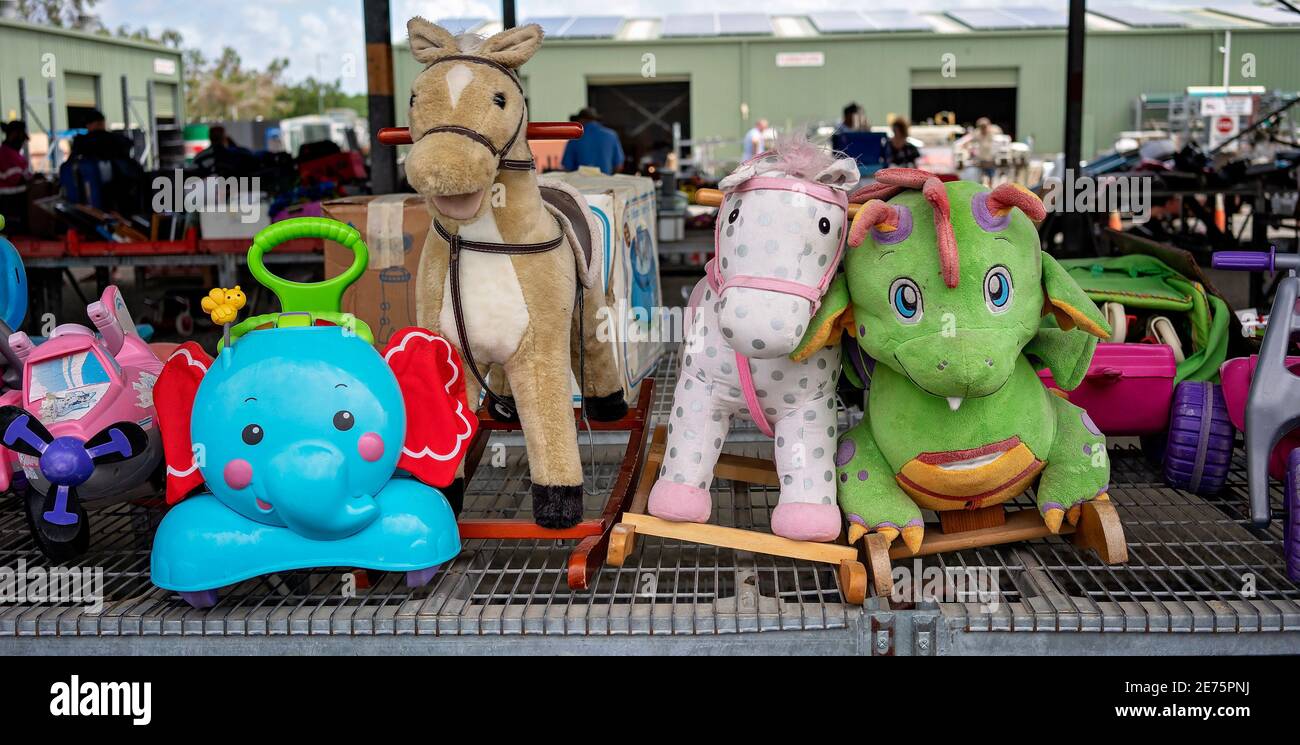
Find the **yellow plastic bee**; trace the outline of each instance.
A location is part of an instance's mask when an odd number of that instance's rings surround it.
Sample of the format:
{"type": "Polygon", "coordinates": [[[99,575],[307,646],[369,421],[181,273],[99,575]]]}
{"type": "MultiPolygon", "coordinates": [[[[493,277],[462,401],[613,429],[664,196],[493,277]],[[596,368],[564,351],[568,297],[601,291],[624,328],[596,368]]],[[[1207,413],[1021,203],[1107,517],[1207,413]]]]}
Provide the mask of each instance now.
{"type": "Polygon", "coordinates": [[[232,323],[238,317],[238,312],[246,305],[247,297],[237,284],[236,286],[230,289],[222,288],[213,288],[201,302],[201,307],[204,312],[209,314],[214,324],[221,325],[232,323]]]}

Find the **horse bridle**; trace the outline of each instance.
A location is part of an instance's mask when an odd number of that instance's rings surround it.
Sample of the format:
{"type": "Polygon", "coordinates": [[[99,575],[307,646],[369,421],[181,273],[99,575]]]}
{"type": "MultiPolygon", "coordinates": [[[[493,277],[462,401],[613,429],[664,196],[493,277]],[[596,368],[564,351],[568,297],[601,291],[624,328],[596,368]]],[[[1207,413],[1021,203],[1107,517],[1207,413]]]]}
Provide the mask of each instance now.
{"type": "MultiPolygon", "coordinates": [[[[505,397],[493,391],[488,385],[474,358],[464,318],[459,268],[461,251],[466,250],[499,255],[521,255],[543,253],[557,248],[564,240],[563,225],[559,237],[539,243],[513,244],[484,242],[463,239],[458,233],[451,233],[435,219],[433,225],[436,233],[449,244],[449,285],[454,321],[464,362],[480,386],[487,398],[489,406],[495,409],[502,419],[513,419],[516,414],[513,404],[505,397]]],[[[582,293],[579,285],[577,300],[581,314],[582,293]]]]}
{"type": "MultiPolygon", "coordinates": [[[[470,128],[458,125],[443,125],[429,128],[413,140],[418,141],[429,134],[442,133],[456,134],[472,140],[484,146],[498,159],[499,168],[507,170],[530,171],[534,166],[534,159],[513,159],[505,157],[526,128],[526,109],[521,115],[520,120],[513,133],[504,145],[499,148],[483,134],[470,128]]],[[[525,95],[522,85],[512,69],[490,59],[464,54],[457,54],[443,57],[430,63],[425,67],[426,71],[439,64],[451,61],[458,61],[484,65],[495,68],[504,73],[514,83],[521,96],[525,95]]]]}

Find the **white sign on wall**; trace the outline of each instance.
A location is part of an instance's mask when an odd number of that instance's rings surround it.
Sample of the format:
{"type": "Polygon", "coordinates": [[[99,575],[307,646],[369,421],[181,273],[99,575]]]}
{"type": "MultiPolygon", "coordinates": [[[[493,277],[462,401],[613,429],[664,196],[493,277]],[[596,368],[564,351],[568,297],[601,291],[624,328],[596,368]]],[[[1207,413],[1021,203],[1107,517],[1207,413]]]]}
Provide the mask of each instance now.
{"type": "Polygon", "coordinates": [[[1250,116],[1253,112],[1253,96],[1208,96],[1201,98],[1201,116],[1250,116]]]}
{"type": "Polygon", "coordinates": [[[170,76],[177,74],[177,64],[174,59],[164,58],[154,58],[153,63],[153,70],[155,74],[170,76]]]}
{"type": "Polygon", "coordinates": [[[812,51],[808,52],[785,52],[777,53],[776,58],[776,65],[781,68],[792,67],[823,67],[825,64],[825,56],[823,52],[817,51],[812,51]]]}

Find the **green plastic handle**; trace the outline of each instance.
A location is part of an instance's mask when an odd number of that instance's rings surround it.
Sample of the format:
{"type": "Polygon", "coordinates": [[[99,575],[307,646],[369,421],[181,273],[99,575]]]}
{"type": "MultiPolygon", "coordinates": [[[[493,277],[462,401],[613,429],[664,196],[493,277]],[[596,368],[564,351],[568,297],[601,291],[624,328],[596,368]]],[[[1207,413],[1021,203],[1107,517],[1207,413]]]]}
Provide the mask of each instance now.
{"type": "Polygon", "coordinates": [[[283,312],[340,313],[343,292],[363,275],[368,265],[369,251],[358,230],[344,223],[324,218],[304,217],[285,220],[261,230],[255,237],[246,258],[252,276],[277,296],[283,312]],[[286,242],[301,238],[317,238],[335,241],[354,252],[353,264],[339,276],[316,283],[303,283],[287,280],[270,273],[263,261],[263,254],[286,242]]]}

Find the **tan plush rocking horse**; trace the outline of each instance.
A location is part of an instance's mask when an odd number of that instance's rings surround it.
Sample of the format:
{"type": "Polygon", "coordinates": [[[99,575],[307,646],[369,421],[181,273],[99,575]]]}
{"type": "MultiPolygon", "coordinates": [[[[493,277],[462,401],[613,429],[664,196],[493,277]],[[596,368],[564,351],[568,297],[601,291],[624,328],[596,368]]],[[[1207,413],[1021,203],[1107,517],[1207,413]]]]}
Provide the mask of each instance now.
{"type": "MultiPolygon", "coordinates": [[[[540,47],[543,31],[535,25],[509,29],[486,39],[470,34],[457,37],[420,17],[407,23],[412,54],[426,68],[414,81],[410,106],[410,129],[414,144],[405,162],[407,181],[427,199],[434,220],[419,264],[417,314],[420,325],[443,334],[457,346],[474,378],[466,382],[471,402],[484,390],[491,413],[498,418],[518,417],[524,432],[531,476],[534,521],[546,528],[568,528],[583,517],[583,473],[571,400],[571,370],[582,383],[587,415],[596,420],[617,420],[627,412],[611,344],[596,339],[597,315],[606,302],[597,282],[601,266],[599,229],[582,196],[566,184],[538,179],[525,134],[528,117],[524,93],[516,72],[540,47]],[[490,388],[484,378],[489,366],[502,366],[511,396],[490,388]]],[[[453,486],[453,496],[463,496],[463,480],[453,486]]]]}

